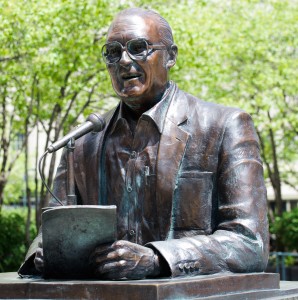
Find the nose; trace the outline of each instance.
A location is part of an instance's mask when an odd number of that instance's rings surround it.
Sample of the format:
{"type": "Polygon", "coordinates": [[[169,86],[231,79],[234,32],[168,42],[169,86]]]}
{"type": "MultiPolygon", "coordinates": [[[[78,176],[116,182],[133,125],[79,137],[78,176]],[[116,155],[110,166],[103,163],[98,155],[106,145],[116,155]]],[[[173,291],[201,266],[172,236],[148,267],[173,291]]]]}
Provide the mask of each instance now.
{"type": "Polygon", "coordinates": [[[123,49],[120,61],[119,60],[119,64],[124,65],[128,65],[132,63],[132,60],[128,54],[126,50],[123,49]]]}

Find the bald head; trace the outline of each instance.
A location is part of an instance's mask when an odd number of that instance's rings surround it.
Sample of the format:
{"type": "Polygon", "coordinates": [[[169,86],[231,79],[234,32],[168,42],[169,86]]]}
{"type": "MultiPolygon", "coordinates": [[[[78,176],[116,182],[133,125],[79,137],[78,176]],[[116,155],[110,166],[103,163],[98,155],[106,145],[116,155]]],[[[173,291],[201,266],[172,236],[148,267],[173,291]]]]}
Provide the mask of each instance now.
{"type": "Polygon", "coordinates": [[[150,26],[156,26],[158,35],[159,35],[159,39],[162,43],[168,47],[172,46],[174,43],[171,27],[165,19],[157,13],[151,10],[148,10],[140,8],[130,8],[122,11],[117,15],[110,26],[108,33],[108,36],[111,30],[115,29],[115,26],[119,25],[119,20],[124,19],[128,17],[136,17],[141,18],[147,22],[147,23],[151,23],[150,26]]]}

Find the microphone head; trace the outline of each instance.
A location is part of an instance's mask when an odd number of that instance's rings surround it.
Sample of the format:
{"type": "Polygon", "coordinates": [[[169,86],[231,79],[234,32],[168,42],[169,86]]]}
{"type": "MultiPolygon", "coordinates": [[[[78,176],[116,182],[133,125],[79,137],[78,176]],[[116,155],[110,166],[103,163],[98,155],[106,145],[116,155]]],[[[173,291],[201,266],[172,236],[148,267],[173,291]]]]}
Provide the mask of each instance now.
{"type": "Polygon", "coordinates": [[[95,132],[99,132],[103,130],[105,126],[105,121],[99,114],[95,113],[91,113],[86,120],[92,123],[93,125],[94,126],[92,131],[95,132]]]}

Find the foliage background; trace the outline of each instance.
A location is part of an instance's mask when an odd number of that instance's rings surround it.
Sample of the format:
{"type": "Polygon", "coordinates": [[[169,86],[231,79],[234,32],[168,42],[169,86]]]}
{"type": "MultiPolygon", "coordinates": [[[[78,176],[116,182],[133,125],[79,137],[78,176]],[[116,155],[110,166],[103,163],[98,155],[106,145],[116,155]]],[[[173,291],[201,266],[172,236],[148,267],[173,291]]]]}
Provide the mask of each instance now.
{"type": "MultiPolygon", "coordinates": [[[[47,146],[84,119],[92,111],[104,112],[117,103],[100,52],[109,23],[117,12],[126,7],[139,6],[156,10],[167,19],[173,30],[175,41],[179,49],[178,61],[170,76],[181,88],[204,100],[239,107],[252,114],[260,138],[266,179],[275,191],[276,214],[282,219],[282,200],[281,185],[285,183],[297,189],[297,177],[298,89],[298,0],[209,0],[152,1],[78,0],[0,0],[0,108],[1,112],[0,121],[0,195],[1,219],[6,212],[6,205],[23,199],[27,206],[25,219],[11,218],[25,225],[25,241],[19,238],[20,250],[27,247],[31,239],[32,214],[38,226],[40,222],[40,208],[47,205],[48,197],[35,170],[38,158],[47,146]],[[16,141],[21,135],[23,139],[16,145],[16,141]],[[37,134],[33,141],[33,134],[37,129],[37,134]]],[[[54,154],[45,161],[43,168],[48,184],[52,183],[57,158],[54,154]]],[[[288,249],[286,241],[282,240],[278,245],[279,249],[288,249]]],[[[271,214],[271,225],[280,219],[271,214]]],[[[7,240],[1,238],[0,245],[6,247],[7,240]]],[[[16,270],[16,264],[4,270],[16,270]]],[[[19,262],[22,255],[14,255],[19,262]]],[[[12,235],[21,236],[15,233],[9,229],[12,235]]]]}
{"type": "MultiPolygon", "coordinates": [[[[15,209],[11,210],[5,210],[1,212],[0,217],[0,272],[15,271],[19,268],[20,264],[24,259],[27,249],[26,250],[25,229],[26,211],[23,209],[15,209]]],[[[36,228],[33,221],[30,228],[30,235],[32,239],[36,236],[36,228]]]]}

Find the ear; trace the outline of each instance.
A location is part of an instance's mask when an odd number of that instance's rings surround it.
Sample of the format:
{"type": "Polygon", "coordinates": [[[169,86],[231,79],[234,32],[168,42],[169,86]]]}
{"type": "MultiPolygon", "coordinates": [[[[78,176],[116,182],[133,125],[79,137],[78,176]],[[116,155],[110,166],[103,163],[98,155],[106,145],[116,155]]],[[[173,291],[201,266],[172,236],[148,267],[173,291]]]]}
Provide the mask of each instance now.
{"type": "Polygon", "coordinates": [[[168,62],[167,60],[166,66],[169,70],[171,68],[175,65],[177,56],[178,54],[178,47],[174,44],[172,45],[171,45],[168,51],[169,55],[168,62]]]}

